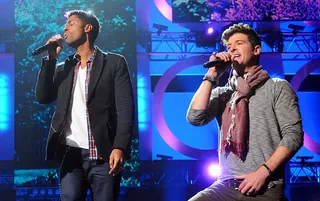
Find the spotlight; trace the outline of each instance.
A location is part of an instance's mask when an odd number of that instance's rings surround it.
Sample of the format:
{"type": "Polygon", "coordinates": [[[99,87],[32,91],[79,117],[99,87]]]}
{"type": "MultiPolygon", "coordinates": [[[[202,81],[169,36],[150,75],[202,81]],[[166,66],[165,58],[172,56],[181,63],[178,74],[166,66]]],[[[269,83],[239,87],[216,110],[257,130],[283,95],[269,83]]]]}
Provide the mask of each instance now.
{"type": "Polygon", "coordinates": [[[33,189],[32,192],[33,195],[37,195],[39,193],[37,189],[33,189]]]}
{"type": "Polygon", "coordinates": [[[209,27],[207,30],[207,34],[211,35],[212,33],[213,35],[214,29],[211,27],[209,27]]]}
{"type": "Polygon", "coordinates": [[[220,41],[219,37],[219,33],[215,30],[213,28],[209,28],[205,31],[190,31],[195,34],[195,42],[197,47],[216,47],[217,43],[221,42],[220,41]]]}
{"type": "Polygon", "coordinates": [[[305,27],[305,26],[296,25],[292,24],[290,24],[289,23],[288,28],[293,29],[292,33],[295,34],[297,34],[298,31],[303,31],[305,27]]]}
{"type": "Polygon", "coordinates": [[[168,26],[166,26],[158,24],[153,23],[153,28],[157,29],[157,32],[159,36],[162,31],[167,31],[168,30],[168,26]]]}
{"type": "Polygon", "coordinates": [[[170,160],[174,157],[170,156],[169,156],[157,154],[156,157],[160,158],[162,160],[170,160]]]}
{"type": "Polygon", "coordinates": [[[44,195],[46,193],[45,189],[41,189],[40,192],[41,195],[44,195]]]}
{"type": "Polygon", "coordinates": [[[221,169],[219,165],[217,164],[210,164],[208,168],[208,174],[212,177],[218,177],[221,173],[221,169]]]}
{"type": "Polygon", "coordinates": [[[55,192],[56,195],[59,195],[60,194],[60,190],[58,189],[56,189],[55,192]]]}
{"type": "Polygon", "coordinates": [[[67,18],[68,18],[71,12],[72,11],[68,11],[64,13],[64,17],[67,18]]]}
{"type": "Polygon", "coordinates": [[[297,156],[296,159],[300,159],[301,160],[300,163],[305,163],[307,159],[308,160],[313,159],[313,156],[297,156]]]}
{"type": "Polygon", "coordinates": [[[53,190],[51,189],[49,189],[48,192],[49,195],[52,195],[53,194],[53,190]]]}

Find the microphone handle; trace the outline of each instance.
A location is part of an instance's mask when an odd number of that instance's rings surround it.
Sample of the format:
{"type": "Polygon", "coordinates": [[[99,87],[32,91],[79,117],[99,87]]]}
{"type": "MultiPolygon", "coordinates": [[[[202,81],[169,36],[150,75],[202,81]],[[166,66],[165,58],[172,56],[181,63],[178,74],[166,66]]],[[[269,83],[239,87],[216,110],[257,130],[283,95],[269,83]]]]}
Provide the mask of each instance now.
{"type": "Polygon", "coordinates": [[[55,48],[59,45],[58,44],[57,42],[51,42],[53,43],[49,43],[38,48],[31,52],[31,55],[34,56],[38,55],[46,51],[50,48],[53,47],[51,48],[55,48]]]}
{"type": "Polygon", "coordinates": [[[217,65],[220,65],[226,62],[218,58],[216,60],[208,61],[203,64],[203,67],[206,68],[210,68],[217,65]]]}

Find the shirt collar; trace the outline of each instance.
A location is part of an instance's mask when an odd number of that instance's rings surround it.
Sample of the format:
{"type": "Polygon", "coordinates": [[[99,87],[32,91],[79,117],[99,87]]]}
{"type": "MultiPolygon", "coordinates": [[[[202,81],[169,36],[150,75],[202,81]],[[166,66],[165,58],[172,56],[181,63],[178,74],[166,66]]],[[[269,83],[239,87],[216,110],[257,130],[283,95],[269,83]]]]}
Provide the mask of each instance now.
{"type": "MultiPolygon", "coordinates": [[[[92,54],[87,62],[88,64],[88,62],[92,62],[94,60],[97,50],[96,46],[95,48],[94,46],[94,50],[93,54],[92,54]]],[[[80,61],[80,54],[79,56],[78,52],[76,52],[73,57],[74,60],[80,61]]]]}

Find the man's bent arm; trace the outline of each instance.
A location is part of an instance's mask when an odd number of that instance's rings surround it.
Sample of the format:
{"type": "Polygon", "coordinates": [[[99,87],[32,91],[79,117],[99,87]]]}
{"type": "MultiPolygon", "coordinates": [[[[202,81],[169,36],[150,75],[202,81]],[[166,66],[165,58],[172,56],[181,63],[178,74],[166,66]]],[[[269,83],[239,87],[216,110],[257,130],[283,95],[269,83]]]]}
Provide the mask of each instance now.
{"type": "Polygon", "coordinates": [[[275,151],[270,158],[266,161],[266,165],[272,170],[270,171],[275,171],[278,167],[284,164],[289,161],[294,154],[300,149],[303,144],[304,133],[302,129],[302,122],[299,108],[298,103],[298,99],[295,93],[289,84],[285,81],[280,81],[276,84],[279,85],[277,94],[276,98],[275,111],[278,121],[282,136],[282,140],[280,141],[279,145],[275,151]]]}
{"type": "Polygon", "coordinates": [[[57,97],[57,86],[55,82],[54,81],[54,76],[56,68],[56,64],[57,60],[55,59],[51,59],[43,58],[42,61],[41,67],[38,76],[36,86],[36,90],[35,96],[37,101],[42,104],[46,104],[51,102],[55,100],[57,97]]]}

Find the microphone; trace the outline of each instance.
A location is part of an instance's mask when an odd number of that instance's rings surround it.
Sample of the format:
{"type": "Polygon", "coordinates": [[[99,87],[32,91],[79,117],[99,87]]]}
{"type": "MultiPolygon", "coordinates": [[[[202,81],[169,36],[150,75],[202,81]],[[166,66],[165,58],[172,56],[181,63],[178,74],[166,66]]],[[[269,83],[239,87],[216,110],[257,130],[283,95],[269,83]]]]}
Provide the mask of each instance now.
{"type": "Polygon", "coordinates": [[[208,61],[203,64],[203,67],[206,68],[210,68],[214,66],[220,65],[226,62],[222,60],[217,58],[216,60],[208,61]]]}
{"type": "Polygon", "coordinates": [[[35,49],[35,50],[31,52],[31,55],[34,56],[38,55],[46,51],[50,48],[55,48],[59,45],[58,44],[57,42],[51,42],[53,43],[49,43],[40,47],[35,49]]]}
{"type": "MultiPolygon", "coordinates": [[[[219,59],[221,58],[216,58],[216,60],[208,61],[203,64],[203,67],[206,68],[210,68],[214,66],[217,66],[222,64],[229,63],[231,64],[232,63],[231,61],[225,62],[226,61],[219,59]]],[[[239,56],[239,54],[230,54],[230,56],[239,56]]]]}

